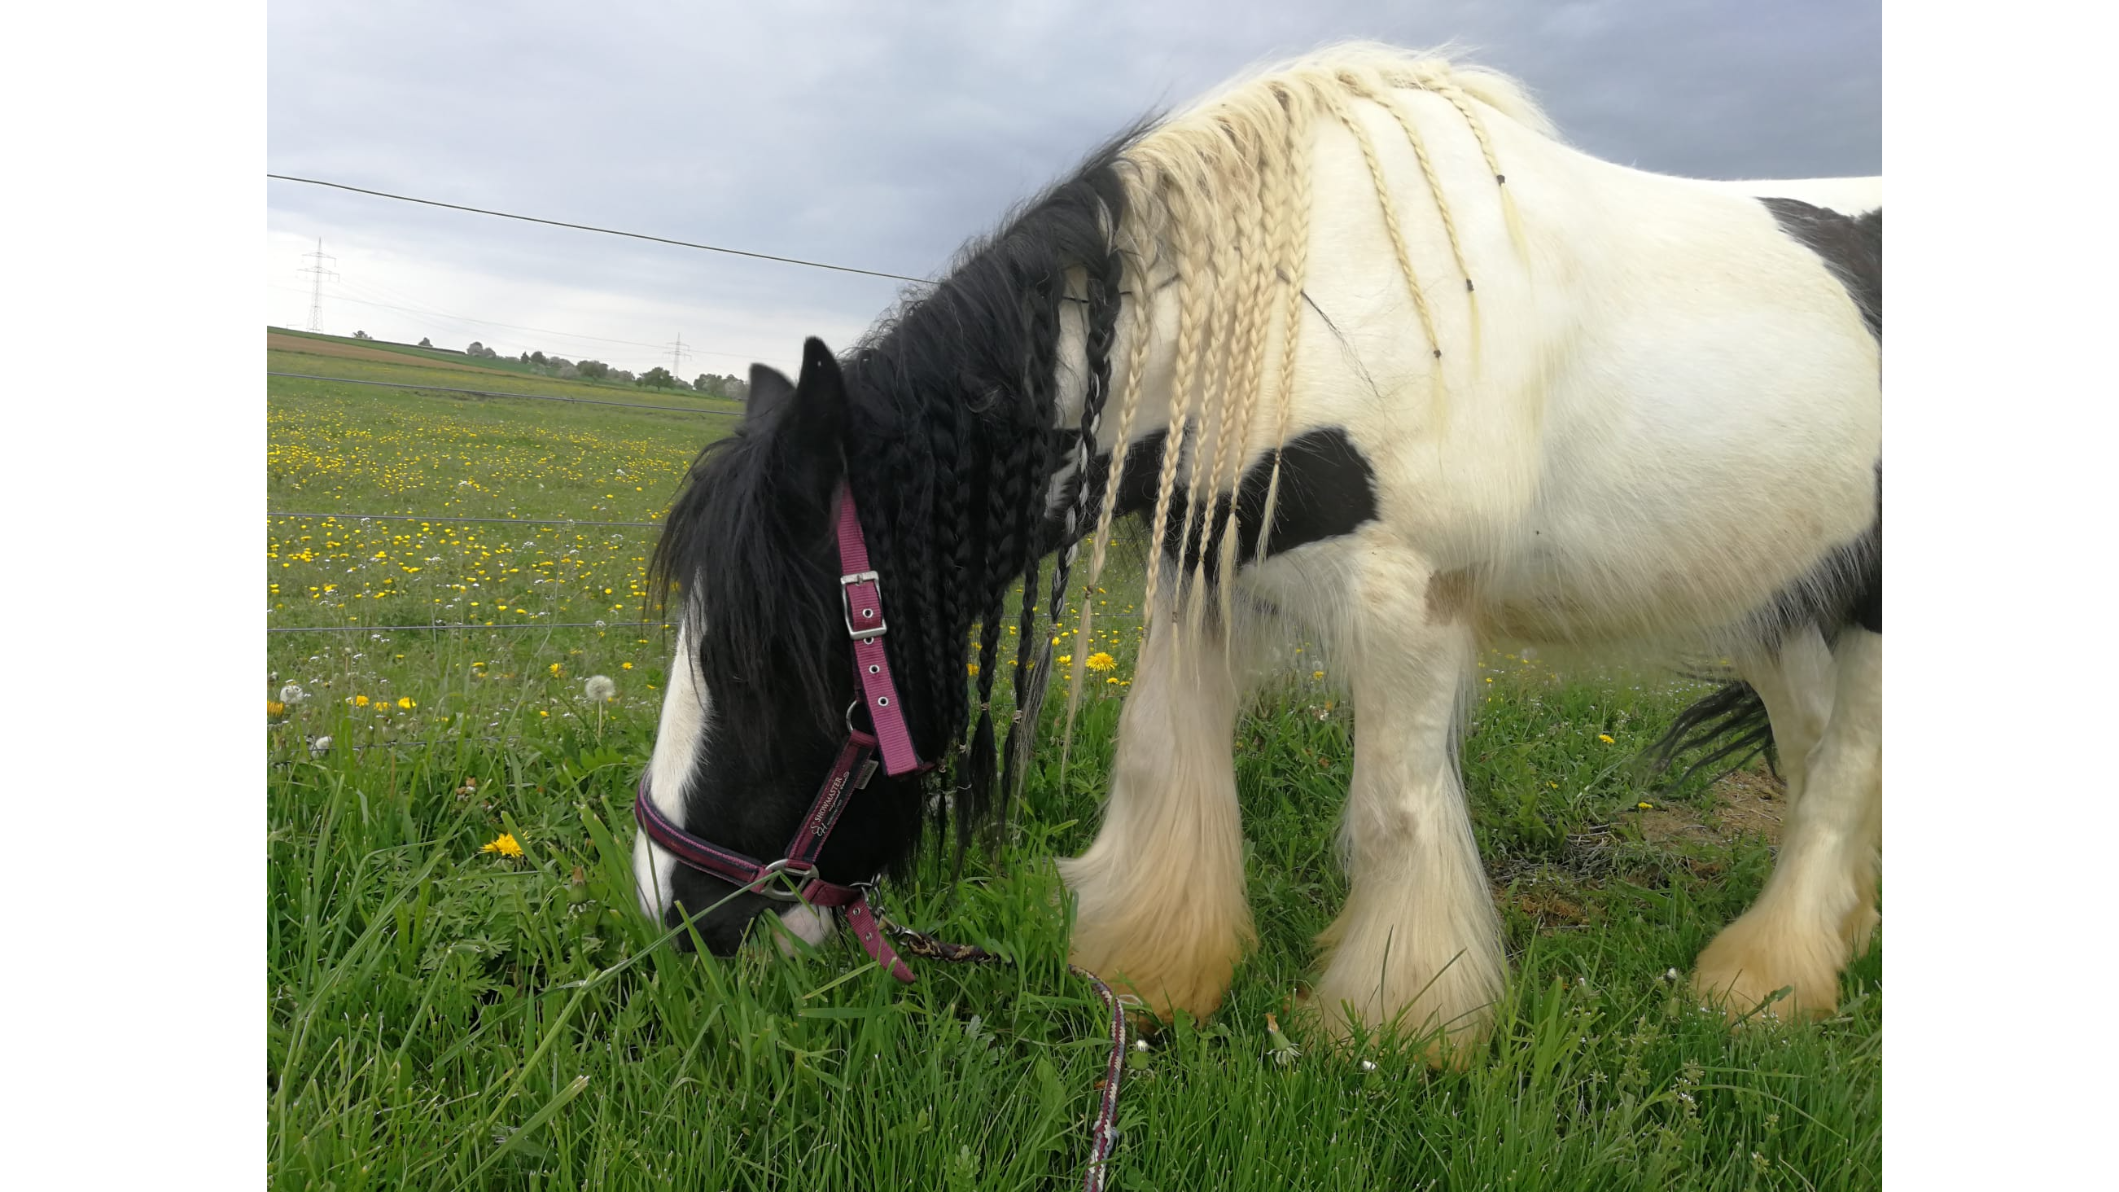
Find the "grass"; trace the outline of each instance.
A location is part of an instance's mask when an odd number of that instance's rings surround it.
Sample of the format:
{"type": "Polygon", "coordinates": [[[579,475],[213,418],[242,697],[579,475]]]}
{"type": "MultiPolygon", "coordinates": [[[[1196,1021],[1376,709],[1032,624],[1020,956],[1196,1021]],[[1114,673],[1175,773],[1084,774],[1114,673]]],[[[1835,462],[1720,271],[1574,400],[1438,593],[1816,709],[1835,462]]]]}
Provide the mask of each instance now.
{"type": "MultiPolygon", "coordinates": [[[[917,963],[919,983],[902,988],[839,940],[783,960],[764,942],[721,964],[672,953],[635,909],[629,863],[631,786],[651,746],[667,643],[660,631],[500,629],[499,625],[633,617],[650,530],[612,541],[570,529],[343,521],[270,527],[267,595],[274,625],[387,624],[421,615],[494,621],[479,632],[270,635],[267,699],[292,680],[307,696],[268,718],[268,1172],[276,1188],[1058,1188],[1078,1185],[1104,1047],[1101,1005],[1065,968],[1066,907],[1050,858],[1080,852],[1093,833],[1123,687],[1092,675],[1065,776],[1054,743],[1032,770],[1016,837],[952,885],[940,856],[880,893],[893,917],[1012,957],[1007,968],[917,963]],[[617,699],[591,706],[579,683],[590,672],[617,679],[617,699]],[[520,859],[481,850],[503,832],[521,842],[520,859]]],[[[1625,763],[1696,689],[1618,670],[1565,679],[1537,660],[1495,652],[1463,759],[1477,829],[1503,911],[1515,976],[1494,1041],[1465,1073],[1435,1073],[1380,1052],[1371,1071],[1322,1051],[1275,1062],[1263,1023],[1308,976],[1312,938],[1345,894],[1329,843],[1350,774],[1352,724],[1324,663],[1259,696],[1239,726],[1239,780],[1260,945],[1210,1023],[1177,1022],[1129,1060],[1113,1188],[1842,1188],[1881,1184],[1881,950],[1853,966],[1840,1016],[1821,1024],[1730,1032],[1667,979],[1755,895],[1771,863],[1770,843],[1736,800],[1769,780],[1649,789],[1625,763]]],[[[272,507],[652,521],[714,419],[479,402],[275,380],[271,386],[272,507]]],[[[1098,643],[1129,677],[1125,586],[1113,578],[1098,643]]]]}

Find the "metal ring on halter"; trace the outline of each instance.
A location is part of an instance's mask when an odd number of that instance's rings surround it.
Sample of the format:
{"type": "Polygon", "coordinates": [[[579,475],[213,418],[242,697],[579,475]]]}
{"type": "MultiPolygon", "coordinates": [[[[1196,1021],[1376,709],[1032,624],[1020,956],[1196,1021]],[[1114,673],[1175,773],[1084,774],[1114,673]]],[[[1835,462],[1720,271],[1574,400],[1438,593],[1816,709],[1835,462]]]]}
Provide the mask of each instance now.
{"type": "Polygon", "coordinates": [[[844,723],[849,736],[853,735],[857,731],[851,723],[852,712],[863,703],[863,698],[858,694],[849,704],[844,715],[844,723]]]}
{"type": "Polygon", "coordinates": [[[804,891],[809,882],[817,878],[816,867],[812,864],[795,862],[788,858],[782,858],[766,865],[758,878],[747,887],[752,892],[771,899],[791,902],[804,901],[804,891]],[[796,889],[790,890],[767,883],[784,873],[797,879],[796,889]]]}

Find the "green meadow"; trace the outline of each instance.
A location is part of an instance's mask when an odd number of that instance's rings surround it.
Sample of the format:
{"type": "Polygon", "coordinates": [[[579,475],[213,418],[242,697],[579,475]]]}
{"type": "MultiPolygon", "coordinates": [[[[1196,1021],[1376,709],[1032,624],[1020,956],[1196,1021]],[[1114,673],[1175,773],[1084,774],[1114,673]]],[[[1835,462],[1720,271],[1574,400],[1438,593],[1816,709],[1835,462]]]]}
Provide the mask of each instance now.
{"type": "MultiPolygon", "coordinates": [[[[878,897],[889,916],[1011,959],[993,967],[914,962],[919,982],[901,987],[841,939],[786,959],[765,939],[725,963],[677,953],[635,907],[630,868],[632,789],[651,749],[670,643],[644,591],[653,525],[666,508],[697,449],[729,426],[728,404],[679,395],[298,352],[268,351],[268,370],[687,407],[680,413],[269,379],[266,607],[267,799],[267,1171],[275,1188],[1051,1189],[1079,1186],[1106,1048],[1102,1004],[1065,966],[1068,908],[1051,859],[1080,852],[1093,834],[1135,646],[1138,546],[1114,564],[1094,640],[1059,647],[1109,656],[1087,675],[1066,772],[1059,761],[1059,691],[1010,836],[952,881],[948,849],[932,849],[878,897]]],[[[1478,834],[1507,932],[1514,978],[1493,1039],[1463,1072],[1437,1072],[1388,1051],[1279,1050],[1265,1023],[1309,979],[1313,944],[1346,893],[1332,841],[1351,771],[1353,718],[1321,657],[1255,697],[1238,728],[1238,774],[1259,943],[1213,1020],[1169,1023],[1129,1055],[1110,1187],[1118,1189],[1876,1188],[1881,1182],[1881,947],[1851,968],[1835,1018],[1732,1030],[1671,978],[1757,894],[1771,864],[1781,790],[1761,761],[1715,782],[1654,780],[1632,759],[1702,687],[1650,668],[1556,669],[1546,658],[1493,651],[1462,757],[1478,834]]]]}

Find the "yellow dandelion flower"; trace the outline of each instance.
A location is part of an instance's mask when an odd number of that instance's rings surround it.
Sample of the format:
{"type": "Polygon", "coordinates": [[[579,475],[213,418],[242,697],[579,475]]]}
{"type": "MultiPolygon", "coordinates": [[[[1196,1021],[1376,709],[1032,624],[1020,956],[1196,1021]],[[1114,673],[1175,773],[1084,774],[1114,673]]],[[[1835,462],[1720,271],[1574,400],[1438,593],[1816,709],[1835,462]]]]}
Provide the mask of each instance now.
{"type": "Polygon", "coordinates": [[[267,704],[268,717],[276,718],[284,715],[287,710],[287,705],[281,701],[268,699],[267,704]]]}
{"type": "Polygon", "coordinates": [[[1115,659],[1108,653],[1099,651],[1090,655],[1084,662],[1088,669],[1099,672],[1105,672],[1115,669],[1116,663],[1115,659]]]}
{"type": "Polygon", "coordinates": [[[967,672],[969,676],[976,677],[980,672],[980,668],[979,664],[975,662],[967,663],[967,672]]]}
{"type": "Polygon", "coordinates": [[[514,858],[523,856],[523,850],[512,834],[504,833],[482,846],[481,853],[497,854],[503,857],[514,858]]]}
{"type": "Polygon", "coordinates": [[[621,663],[621,668],[625,670],[629,670],[633,669],[633,665],[630,661],[621,663]]]}
{"type": "Polygon", "coordinates": [[[409,697],[401,697],[396,701],[399,708],[405,710],[411,710],[417,706],[414,700],[409,697]]]}
{"type": "Polygon", "coordinates": [[[1054,659],[1056,665],[1065,666],[1071,665],[1072,658],[1071,654],[1060,655],[1054,659]]]}
{"type": "Polygon", "coordinates": [[[1321,669],[1312,671],[1312,679],[1315,681],[1322,681],[1325,677],[1325,672],[1321,669]]]}
{"type": "Polygon", "coordinates": [[[1655,807],[1651,802],[1645,801],[1637,802],[1637,808],[1641,810],[1650,810],[1655,807]]]}
{"type": "Polygon", "coordinates": [[[368,707],[371,701],[366,695],[356,695],[354,698],[354,703],[356,707],[368,707]]]}
{"type": "Polygon", "coordinates": [[[1610,734],[1599,734],[1598,739],[1601,743],[1608,744],[1614,744],[1615,740],[1610,734]]]}
{"type": "Polygon", "coordinates": [[[556,662],[549,665],[548,669],[550,674],[554,677],[559,677],[562,672],[562,664],[556,662]]]}

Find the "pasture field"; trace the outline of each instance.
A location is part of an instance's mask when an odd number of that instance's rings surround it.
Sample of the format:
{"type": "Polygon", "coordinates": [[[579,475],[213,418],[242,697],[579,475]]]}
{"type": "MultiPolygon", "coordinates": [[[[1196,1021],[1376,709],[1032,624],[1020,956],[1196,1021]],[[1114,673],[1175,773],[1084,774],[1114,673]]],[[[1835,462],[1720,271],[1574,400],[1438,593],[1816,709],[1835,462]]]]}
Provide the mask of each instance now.
{"type": "MultiPolygon", "coordinates": [[[[1095,643],[1110,669],[1090,673],[1066,773],[1059,768],[1057,691],[1012,837],[951,883],[949,850],[931,849],[878,899],[892,918],[1012,957],[1009,968],[915,963],[919,983],[900,987],[843,940],[784,960],[764,941],[719,964],[672,952],[634,907],[628,808],[655,729],[669,636],[641,619],[652,527],[535,524],[533,519],[654,522],[698,448],[727,418],[475,399],[276,379],[269,381],[268,507],[282,512],[267,524],[267,624],[331,632],[267,634],[268,989],[267,1170],[275,1188],[1051,1189],[1079,1186],[1105,1046],[1101,1003],[1064,968],[1068,912],[1050,858],[1080,852],[1093,833],[1133,650],[1134,557],[1113,569],[1095,643]],[[586,695],[592,675],[612,680],[606,699],[586,695]],[[382,629],[437,621],[478,629],[382,629]]],[[[1265,1023],[1306,980],[1312,945],[1345,894],[1331,839],[1351,770],[1351,717],[1321,657],[1254,699],[1238,730],[1248,877],[1260,942],[1213,1021],[1173,1023],[1130,1057],[1110,1186],[1119,1189],[1439,1188],[1869,1188],[1881,1185],[1881,946],[1852,967],[1839,1016],[1815,1025],[1726,1027],[1669,978],[1755,896],[1769,868],[1780,790],[1761,763],[1714,784],[1654,785],[1628,763],[1701,688],[1651,671],[1559,672],[1543,658],[1491,653],[1464,757],[1475,823],[1508,933],[1514,979],[1493,1041],[1465,1072],[1438,1073],[1381,1051],[1368,1068],[1322,1049],[1279,1054],[1265,1023]]],[[[271,368],[346,376],[360,361],[296,356],[271,368]]],[[[429,369],[424,383],[460,385],[463,372],[429,369]]]]}

